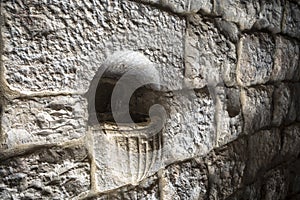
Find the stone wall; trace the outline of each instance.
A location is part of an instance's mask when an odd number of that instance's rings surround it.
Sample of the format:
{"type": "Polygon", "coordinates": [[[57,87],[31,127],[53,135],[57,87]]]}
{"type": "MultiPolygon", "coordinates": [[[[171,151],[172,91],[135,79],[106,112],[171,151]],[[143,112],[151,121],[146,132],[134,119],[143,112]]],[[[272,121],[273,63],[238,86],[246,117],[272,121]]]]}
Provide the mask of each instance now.
{"type": "MultiPolygon", "coordinates": [[[[0,199],[201,199],[300,199],[300,3],[296,0],[257,1],[185,0],[46,0],[1,0],[1,50],[0,83],[1,127],[0,138],[0,199]],[[91,91],[104,63],[113,63],[110,56],[122,58],[127,50],[143,54],[146,60],[138,64],[150,61],[158,72],[163,87],[158,91],[151,91],[138,97],[145,106],[154,95],[165,108],[167,115],[163,130],[149,141],[143,141],[143,147],[139,144],[140,139],[118,137],[115,145],[114,138],[108,137],[113,127],[100,129],[89,122],[92,114],[91,108],[97,100],[91,91]]],[[[123,133],[148,131],[131,124],[123,133]]]]}

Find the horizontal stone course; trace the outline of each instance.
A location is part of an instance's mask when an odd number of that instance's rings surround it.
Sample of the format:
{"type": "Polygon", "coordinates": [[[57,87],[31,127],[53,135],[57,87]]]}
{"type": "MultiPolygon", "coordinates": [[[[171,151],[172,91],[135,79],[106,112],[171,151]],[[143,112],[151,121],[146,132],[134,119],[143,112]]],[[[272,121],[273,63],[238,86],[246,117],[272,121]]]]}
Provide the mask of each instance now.
{"type": "Polygon", "coordinates": [[[4,144],[1,145],[5,148],[12,148],[21,144],[40,143],[58,143],[82,137],[85,135],[86,131],[87,115],[87,100],[80,96],[60,96],[58,97],[50,97],[38,98],[30,100],[20,100],[18,99],[14,100],[3,108],[3,114],[1,119],[2,133],[4,136],[4,144]]]}
{"type": "Polygon", "coordinates": [[[90,167],[87,159],[87,153],[84,147],[78,146],[62,148],[53,147],[48,149],[41,149],[36,151],[31,154],[20,157],[17,157],[9,159],[0,163],[0,199],[10,199],[12,198],[17,199],[58,199],[62,198],[69,199],[77,197],[80,193],[88,191],[90,188],[89,180],[90,182],[90,167]]]}

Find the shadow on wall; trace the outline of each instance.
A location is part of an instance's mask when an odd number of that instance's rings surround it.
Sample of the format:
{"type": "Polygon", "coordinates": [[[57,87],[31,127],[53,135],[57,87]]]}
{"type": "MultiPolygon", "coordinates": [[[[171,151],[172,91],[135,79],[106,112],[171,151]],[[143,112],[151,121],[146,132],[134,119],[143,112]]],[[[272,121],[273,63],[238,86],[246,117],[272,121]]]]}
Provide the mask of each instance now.
{"type": "Polygon", "coordinates": [[[160,97],[160,79],[159,74],[154,65],[143,54],[132,51],[123,51],[115,53],[106,59],[99,68],[91,83],[89,90],[87,93],[89,117],[89,125],[101,124],[107,122],[116,123],[116,117],[118,118],[117,122],[120,123],[149,123],[150,117],[149,112],[154,104],[161,104],[160,97]],[[112,99],[113,94],[118,98],[112,99]]]}

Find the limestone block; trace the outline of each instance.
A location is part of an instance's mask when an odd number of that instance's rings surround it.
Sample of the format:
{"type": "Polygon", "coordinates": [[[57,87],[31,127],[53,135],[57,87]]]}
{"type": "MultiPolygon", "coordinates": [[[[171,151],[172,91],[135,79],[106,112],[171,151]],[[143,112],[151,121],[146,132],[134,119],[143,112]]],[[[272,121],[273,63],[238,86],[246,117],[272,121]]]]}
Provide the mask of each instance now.
{"type": "Polygon", "coordinates": [[[280,153],[281,154],[283,159],[286,160],[294,158],[300,153],[300,127],[299,122],[298,124],[294,124],[284,128],[283,133],[283,139],[282,143],[283,143],[280,153]]]}
{"type": "Polygon", "coordinates": [[[136,199],[134,200],[145,199],[160,199],[159,188],[158,181],[159,181],[157,176],[155,175],[143,181],[136,187],[135,188],[128,191],[121,191],[115,196],[117,196],[121,199],[129,200],[136,199]]]}
{"type": "Polygon", "coordinates": [[[287,197],[288,193],[288,188],[290,184],[289,179],[290,177],[289,172],[290,168],[289,170],[285,165],[286,168],[279,168],[273,169],[269,171],[263,176],[258,177],[258,180],[257,180],[253,183],[242,188],[235,193],[227,199],[233,200],[246,199],[284,199],[287,197]]]}
{"type": "Polygon", "coordinates": [[[295,76],[297,75],[297,71],[299,67],[299,45],[300,47],[299,42],[280,36],[277,36],[276,39],[275,44],[276,48],[274,56],[274,66],[271,75],[271,81],[295,80],[295,81],[299,80],[299,76],[295,76]]]}
{"type": "Polygon", "coordinates": [[[203,155],[207,154],[209,150],[213,148],[217,142],[216,131],[215,108],[212,98],[206,91],[198,91],[188,90],[184,92],[173,93],[169,98],[165,107],[168,112],[168,117],[162,132],[163,138],[163,162],[167,165],[174,162],[198,155],[203,155]]]}
{"type": "Polygon", "coordinates": [[[280,0],[271,1],[263,0],[264,1],[260,1],[260,8],[257,19],[256,20],[252,28],[259,30],[267,30],[273,33],[277,33],[281,32],[281,24],[284,6],[282,1],[280,0]]]}
{"type": "Polygon", "coordinates": [[[152,4],[157,6],[161,6],[167,9],[170,9],[172,12],[180,14],[187,14],[196,13],[199,11],[204,13],[207,14],[211,13],[212,7],[212,2],[207,0],[162,0],[164,1],[156,0],[137,0],[140,1],[140,2],[152,4]]]}
{"type": "MultiPolygon", "coordinates": [[[[189,17],[189,25],[187,29],[185,52],[185,67],[186,65],[185,74],[186,78],[190,79],[192,87],[197,88],[201,88],[207,85],[215,86],[215,85],[224,83],[229,86],[235,84],[235,80],[236,50],[234,43],[230,42],[217,28],[213,23],[203,20],[197,15],[189,17]]],[[[232,27],[227,27],[226,30],[230,37],[235,38],[237,33],[234,28],[231,30],[232,27]]]]}
{"type": "Polygon", "coordinates": [[[154,132],[144,124],[138,123],[129,125],[123,124],[116,125],[107,123],[99,126],[95,125],[91,127],[91,134],[93,135],[94,147],[93,147],[97,165],[96,177],[97,177],[99,191],[104,191],[114,189],[129,184],[135,184],[157,172],[160,169],[170,164],[185,159],[206,154],[215,146],[217,138],[215,131],[215,108],[212,99],[206,91],[199,91],[189,90],[184,93],[183,91],[170,93],[164,100],[162,104],[168,112],[167,118],[163,128],[160,132],[154,132]]]}
{"type": "Polygon", "coordinates": [[[292,83],[294,84],[289,84],[289,87],[291,91],[291,101],[288,113],[286,118],[285,123],[288,124],[292,123],[297,120],[298,121],[300,121],[300,94],[299,96],[300,88],[300,84],[298,83],[292,83]]]}
{"type": "Polygon", "coordinates": [[[248,30],[252,29],[261,30],[267,30],[273,33],[277,33],[281,32],[281,24],[284,6],[281,0],[272,1],[272,2],[264,0],[262,1],[231,1],[233,0],[227,1],[222,1],[214,0],[214,4],[213,13],[215,15],[221,16],[226,21],[235,23],[239,26],[240,30],[248,30]]]}
{"type": "Polygon", "coordinates": [[[105,193],[93,198],[93,199],[100,200],[114,199],[119,200],[130,200],[151,199],[160,199],[159,182],[157,175],[155,175],[150,177],[139,183],[139,185],[119,188],[117,190],[109,192],[110,193],[106,194],[105,193]]]}
{"type": "Polygon", "coordinates": [[[297,119],[299,122],[300,108],[300,99],[298,93],[299,95],[300,89],[300,84],[298,83],[282,83],[280,84],[275,86],[273,97],[273,117],[272,124],[276,126],[284,125],[288,125],[296,121],[297,119]]]}
{"type": "Polygon", "coordinates": [[[299,39],[300,37],[300,19],[299,21],[300,15],[300,7],[299,2],[297,5],[297,2],[285,1],[285,10],[283,18],[282,27],[282,29],[283,33],[287,34],[290,36],[295,37],[299,39]]]}
{"type": "Polygon", "coordinates": [[[16,99],[4,107],[2,119],[2,130],[5,137],[5,142],[4,147],[10,148],[21,144],[32,143],[57,143],[85,136],[87,119],[87,102],[82,96],[60,96],[58,97],[46,97],[38,99],[28,100],[25,99],[21,100],[16,99]]]}
{"type": "Polygon", "coordinates": [[[292,101],[291,91],[288,85],[281,83],[281,84],[274,88],[273,99],[273,112],[272,125],[279,126],[283,124],[288,116],[288,115],[292,101]]]}
{"type": "Polygon", "coordinates": [[[243,132],[243,128],[244,124],[241,107],[240,100],[240,90],[235,88],[223,88],[218,95],[216,103],[216,108],[217,106],[218,110],[215,114],[215,116],[217,120],[217,139],[218,145],[216,146],[221,146],[226,144],[231,141],[234,140],[240,136],[243,132]]]}
{"type": "Polygon", "coordinates": [[[251,88],[245,89],[241,91],[241,99],[242,109],[244,120],[244,133],[246,134],[250,134],[263,128],[271,125],[272,115],[272,102],[273,86],[259,86],[251,88]]]}
{"type": "Polygon", "coordinates": [[[210,199],[225,199],[237,190],[237,188],[242,187],[242,179],[244,174],[245,164],[245,159],[247,156],[247,142],[243,139],[239,139],[222,147],[212,151],[202,160],[200,158],[200,162],[206,163],[208,182],[206,192],[207,190],[206,196],[210,199]]]}
{"type": "Polygon", "coordinates": [[[248,143],[248,150],[249,154],[248,157],[248,161],[246,165],[244,181],[248,183],[254,180],[256,178],[255,177],[259,176],[259,173],[263,174],[265,170],[271,167],[273,163],[272,162],[275,157],[279,155],[279,153],[281,146],[281,141],[280,130],[278,129],[272,129],[270,130],[266,130],[258,132],[250,137],[248,143]]]}
{"type": "Polygon", "coordinates": [[[35,199],[37,198],[42,199],[69,199],[74,198],[83,192],[88,192],[90,185],[90,167],[87,158],[87,151],[82,147],[76,146],[74,147],[68,147],[64,148],[56,147],[40,149],[29,155],[17,157],[15,157],[0,163],[0,199],[35,199]]]}
{"type": "Polygon", "coordinates": [[[138,129],[137,124],[133,127],[127,126],[126,125],[117,127],[116,125],[106,124],[106,125],[98,127],[97,126],[91,127],[91,133],[93,136],[93,148],[97,169],[96,171],[97,189],[101,192],[118,188],[129,184],[136,185],[141,181],[157,172],[162,167],[162,148],[161,133],[158,133],[152,136],[146,137],[151,134],[149,133],[145,126],[138,129]]]}
{"type": "Polygon", "coordinates": [[[252,27],[256,20],[258,13],[259,13],[260,5],[258,1],[252,1],[248,0],[244,1],[236,1],[232,0],[224,1],[214,0],[213,14],[220,16],[227,21],[233,22],[238,24],[241,30],[249,29],[252,27]]]}
{"type": "Polygon", "coordinates": [[[237,79],[240,85],[245,86],[260,84],[264,84],[270,80],[270,76],[272,72],[273,64],[274,64],[273,57],[275,46],[274,42],[271,36],[265,33],[261,33],[257,35],[244,35],[240,41],[239,48],[239,59],[237,67],[237,79]]]}
{"type": "Polygon", "coordinates": [[[167,167],[163,175],[162,180],[162,198],[168,200],[177,199],[175,200],[186,199],[203,199],[206,197],[208,184],[207,170],[205,164],[200,162],[204,160],[196,160],[194,159],[189,162],[185,162],[180,164],[175,164],[167,167]]]}
{"type": "Polygon", "coordinates": [[[185,20],[168,13],[149,6],[133,2],[116,0],[110,1],[103,0],[90,2],[82,1],[39,1],[22,1],[18,3],[7,1],[3,6],[4,24],[3,29],[4,51],[4,66],[6,70],[5,77],[11,87],[23,91],[39,91],[44,90],[59,91],[63,90],[80,92],[84,92],[89,88],[89,83],[105,57],[118,50],[128,49],[142,52],[152,61],[158,65],[166,83],[171,89],[181,87],[183,74],[183,36],[185,28],[185,20]]]}

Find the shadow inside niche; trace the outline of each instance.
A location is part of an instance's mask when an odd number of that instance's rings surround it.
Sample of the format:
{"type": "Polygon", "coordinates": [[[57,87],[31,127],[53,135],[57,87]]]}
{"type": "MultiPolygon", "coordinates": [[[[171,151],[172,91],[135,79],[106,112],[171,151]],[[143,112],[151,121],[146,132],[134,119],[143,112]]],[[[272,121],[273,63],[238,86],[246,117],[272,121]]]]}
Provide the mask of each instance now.
{"type": "MultiPolygon", "coordinates": [[[[147,86],[143,86],[134,91],[134,92],[130,99],[129,106],[129,113],[134,123],[138,123],[149,124],[149,110],[152,105],[158,102],[158,92],[151,89],[147,88],[147,86]]],[[[99,82],[96,89],[95,97],[95,108],[97,120],[100,124],[107,122],[112,123],[116,123],[112,111],[111,99],[113,91],[117,82],[117,80],[110,79],[106,78],[102,78],[99,82]]],[[[118,123],[130,123],[130,118],[129,120],[125,112],[126,111],[121,110],[114,114],[122,116],[122,121],[118,121],[118,123]]],[[[119,94],[120,101],[122,101],[123,95],[119,94]]]]}
{"type": "MultiPolygon", "coordinates": [[[[115,119],[118,119],[117,123],[123,123],[124,125],[127,123],[136,123],[146,127],[150,122],[149,110],[150,111],[153,104],[163,104],[160,100],[160,76],[155,64],[154,64],[146,57],[141,53],[128,50],[123,50],[125,51],[116,52],[108,57],[99,67],[91,83],[89,90],[86,95],[88,102],[88,110],[89,114],[88,125],[91,126],[108,123],[116,123],[115,119]],[[130,97],[131,90],[135,89],[136,88],[132,95],[130,97]],[[116,98],[112,100],[112,96],[113,94],[116,98]],[[118,87],[117,96],[115,92],[118,87]],[[114,113],[112,113],[112,108],[114,108],[114,113]]],[[[159,114],[154,114],[154,116],[160,117],[159,114]]]]}

